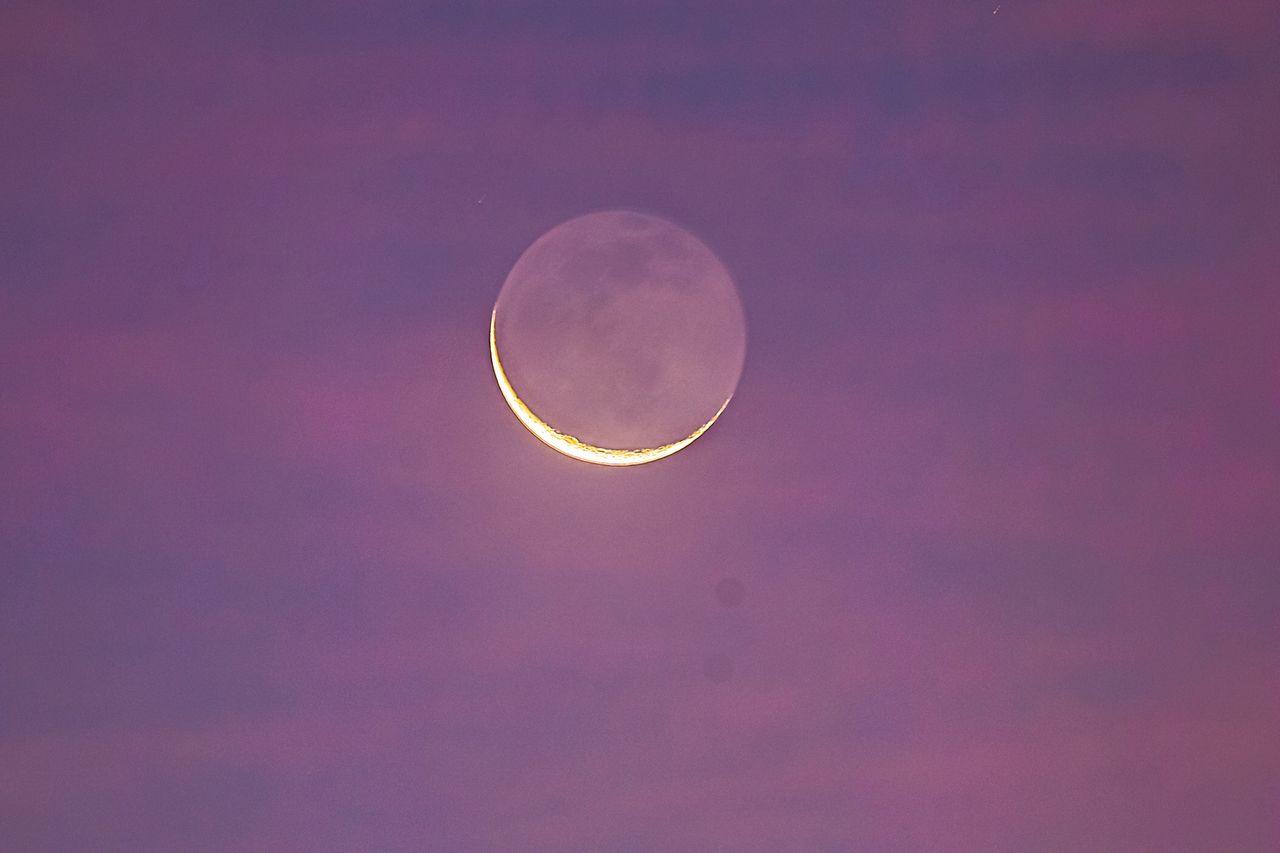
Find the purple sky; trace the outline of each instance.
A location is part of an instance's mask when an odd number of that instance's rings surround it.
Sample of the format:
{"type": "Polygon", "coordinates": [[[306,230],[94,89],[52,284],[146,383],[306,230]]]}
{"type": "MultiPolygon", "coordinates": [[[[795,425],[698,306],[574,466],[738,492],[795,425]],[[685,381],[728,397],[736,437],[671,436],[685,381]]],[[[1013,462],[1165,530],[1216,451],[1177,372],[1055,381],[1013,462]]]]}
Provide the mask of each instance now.
{"type": "Polygon", "coordinates": [[[826,2],[65,3],[9,0],[0,22],[0,852],[35,851],[1260,851],[1280,850],[1280,10],[1273,0],[826,2]],[[658,213],[700,234],[736,275],[749,321],[747,364],[735,401],[708,435],[668,461],[619,471],[572,462],[536,442],[506,410],[487,362],[488,313],[510,265],[547,228],[586,211],[617,206],[658,213]]]}

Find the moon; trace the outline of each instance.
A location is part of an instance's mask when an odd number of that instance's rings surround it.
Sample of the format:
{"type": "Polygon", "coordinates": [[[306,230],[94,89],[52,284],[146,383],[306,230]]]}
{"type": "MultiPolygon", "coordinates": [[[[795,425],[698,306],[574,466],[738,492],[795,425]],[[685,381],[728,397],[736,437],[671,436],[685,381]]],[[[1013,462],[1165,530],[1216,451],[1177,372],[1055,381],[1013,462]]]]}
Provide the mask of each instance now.
{"type": "Polygon", "coordinates": [[[570,458],[602,465],[627,466],[656,461],[687,447],[715,423],[733,396],[745,359],[746,327],[741,301],[729,272],[711,249],[687,230],[656,216],[621,210],[587,214],[554,227],[526,249],[507,276],[490,317],[490,356],[500,392],[519,421],[538,439],[570,458]]]}

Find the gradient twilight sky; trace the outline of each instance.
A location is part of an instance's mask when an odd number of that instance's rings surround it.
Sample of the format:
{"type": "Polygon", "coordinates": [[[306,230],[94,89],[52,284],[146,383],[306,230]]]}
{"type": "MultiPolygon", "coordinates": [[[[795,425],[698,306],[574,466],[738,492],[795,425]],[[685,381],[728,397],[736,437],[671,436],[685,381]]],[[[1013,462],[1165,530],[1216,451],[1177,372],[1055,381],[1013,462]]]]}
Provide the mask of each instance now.
{"type": "Polygon", "coordinates": [[[1274,0],[949,0],[945,2],[663,2],[8,2],[0,10],[0,851],[1276,851],[1280,845],[1280,11],[1274,0]],[[694,230],[735,273],[750,324],[746,367],[733,404],[706,437],[663,463],[618,471],[572,462],[538,443],[506,410],[487,362],[488,314],[510,265],[546,229],[589,210],[621,207],[656,213],[694,230]]]}

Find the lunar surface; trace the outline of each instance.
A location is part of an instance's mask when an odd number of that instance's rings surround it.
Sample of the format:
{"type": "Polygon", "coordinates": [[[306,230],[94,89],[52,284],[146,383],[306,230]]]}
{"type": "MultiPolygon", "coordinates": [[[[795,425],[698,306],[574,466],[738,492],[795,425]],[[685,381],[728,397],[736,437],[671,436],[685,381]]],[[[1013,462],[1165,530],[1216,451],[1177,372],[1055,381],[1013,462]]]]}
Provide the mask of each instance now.
{"type": "Polygon", "coordinates": [[[712,251],[692,234],[661,218],[625,211],[592,213],[569,221],[547,232],[522,254],[505,281],[490,320],[491,358],[500,389],[518,419],[540,440],[575,459],[609,465],[634,465],[671,455],[701,436],[723,412],[735,390],[745,355],[745,324],[741,304],[730,274],[712,251]]]}

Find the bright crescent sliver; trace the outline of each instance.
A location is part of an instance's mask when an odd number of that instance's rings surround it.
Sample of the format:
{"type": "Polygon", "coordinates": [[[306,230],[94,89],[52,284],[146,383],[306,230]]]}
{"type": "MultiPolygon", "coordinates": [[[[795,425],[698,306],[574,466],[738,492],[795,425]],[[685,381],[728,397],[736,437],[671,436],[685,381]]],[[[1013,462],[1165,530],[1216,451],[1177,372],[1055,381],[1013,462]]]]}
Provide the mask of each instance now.
{"type": "Polygon", "coordinates": [[[496,307],[491,315],[490,332],[491,359],[496,378],[504,398],[519,421],[536,437],[547,445],[565,455],[578,460],[607,466],[629,466],[647,463],[672,455],[690,444],[710,428],[727,406],[731,398],[726,398],[714,415],[704,424],[688,436],[675,442],[654,448],[616,449],[595,446],[557,430],[538,417],[519,397],[506,377],[498,352],[496,337],[496,307]]]}

